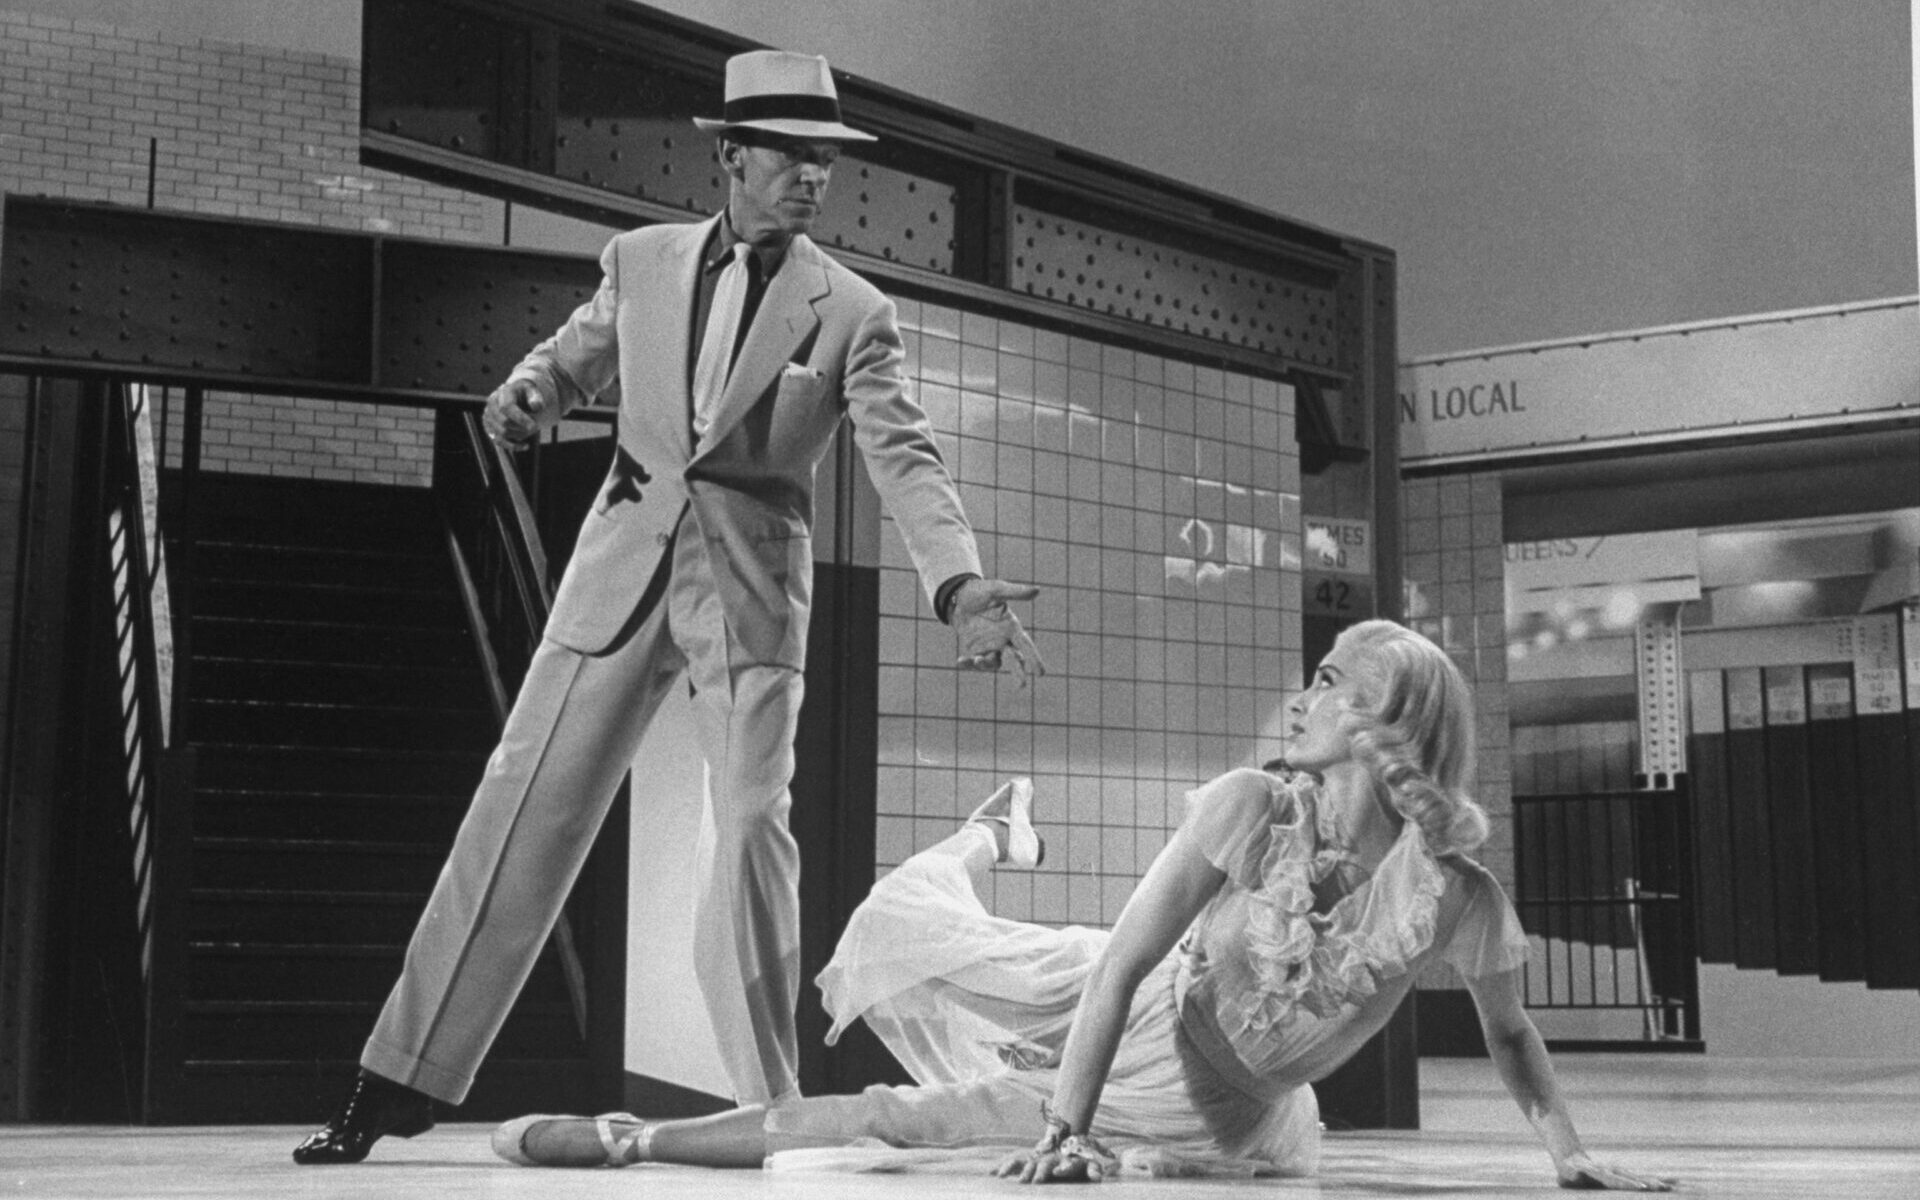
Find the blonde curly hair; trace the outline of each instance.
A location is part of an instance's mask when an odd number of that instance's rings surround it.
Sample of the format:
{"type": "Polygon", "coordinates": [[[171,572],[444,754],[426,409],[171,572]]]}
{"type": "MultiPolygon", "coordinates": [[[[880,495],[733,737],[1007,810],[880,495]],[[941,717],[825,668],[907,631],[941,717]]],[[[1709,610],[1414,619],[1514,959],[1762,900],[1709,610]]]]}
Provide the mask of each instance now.
{"type": "Polygon", "coordinates": [[[1337,637],[1334,648],[1351,652],[1362,696],[1348,707],[1348,736],[1355,757],[1387,793],[1396,810],[1419,826],[1435,854],[1471,851],[1487,839],[1489,822],[1483,809],[1469,794],[1475,767],[1475,725],[1473,699],[1468,684],[1453,661],[1429,639],[1391,620],[1375,619],[1352,625],[1337,637]]]}

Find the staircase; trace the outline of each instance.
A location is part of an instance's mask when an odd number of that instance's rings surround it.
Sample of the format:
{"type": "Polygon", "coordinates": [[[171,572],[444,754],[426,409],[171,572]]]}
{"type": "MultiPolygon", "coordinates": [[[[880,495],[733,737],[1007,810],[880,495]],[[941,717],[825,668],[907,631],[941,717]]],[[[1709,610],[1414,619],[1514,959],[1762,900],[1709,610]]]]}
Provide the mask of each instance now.
{"type": "MultiPolygon", "coordinates": [[[[188,740],[198,753],[192,800],[192,865],[182,1020],[176,1096],[155,1097],[155,1119],[170,1122],[316,1122],[340,1101],[497,734],[495,715],[432,495],[423,489],[204,474],[194,484],[188,740]]],[[[456,1119],[482,1119],[567,1104],[586,1072],[585,1047],[555,954],[549,946],[456,1119]]],[[[169,542],[176,580],[189,559],[186,547],[169,542]]]]}

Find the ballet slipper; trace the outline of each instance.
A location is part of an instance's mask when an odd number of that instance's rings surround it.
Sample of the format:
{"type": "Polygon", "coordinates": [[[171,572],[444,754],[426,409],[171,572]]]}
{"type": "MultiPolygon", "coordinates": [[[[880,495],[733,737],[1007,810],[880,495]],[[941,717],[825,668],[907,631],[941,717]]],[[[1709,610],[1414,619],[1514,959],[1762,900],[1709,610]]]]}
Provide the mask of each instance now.
{"type": "Polygon", "coordinates": [[[1007,828],[1007,847],[1002,863],[1022,869],[1033,869],[1045,861],[1045,842],[1034,829],[1031,822],[1033,788],[1030,778],[1018,777],[1003,785],[969,816],[968,823],[996,822],[1007,828]],[[990,814],[986,811],[1004,799],[1009,801],[1006,815],[990,814]]]}
{"type": "Polygon", "coordinates": [[[655,1125],[627,1113],[609,1113],[593,1118],[569,1115],[533,1114],[511,1120],[498,1127],[492,1136],[492,1147],[496,1154],[508,1161],[527,1166],[567,1167],[622,1166],[651,1159],[650,1145],[655,1125]],[[570,1122],[592,1127],[598,1145],[586,1144],[584,1137],[575,1139],[576,1144],[561,1150],[549,1149],[537,1157],[525,1147],[525,1137],[535,1126],[548,1122],[570,1122]],[[619,1136],[613,1131],[616,1124],[635,1126],[631,1132],[619,1136]]]}

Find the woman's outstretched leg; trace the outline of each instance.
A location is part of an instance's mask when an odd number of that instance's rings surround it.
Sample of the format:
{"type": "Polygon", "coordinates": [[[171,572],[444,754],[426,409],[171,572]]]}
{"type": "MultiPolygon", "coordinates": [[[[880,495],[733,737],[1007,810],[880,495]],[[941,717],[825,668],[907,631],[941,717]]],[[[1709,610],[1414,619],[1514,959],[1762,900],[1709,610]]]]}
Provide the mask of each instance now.
{"type": "Polygon", "coordinates": [[[986,874],[994,865],[1007,859],[1011,826],[1009,821],[1015,784],[1010,782],[997,789],[953,834],[912,857],[956,859],[962,863],[977,892],[986,874]]]}
{"type": "Polygon", "coordinates": [[[987,867],[997,863],[1008,864],[1021,869],[1033,869],[1044,860],[1045,844],[1031,825],[1032,785],[1029,779],[1019,778],[1002,785],[970,815],[960,831],[927,852],[955,854],[963,857],[976,884],[987,867]],[[992,858],[982,861],[975,849],[983,840],[976,835],[982,830],[992,839],[992,858]]]}
{"type": "Polygon", "coordinates": [[[1004,830],[999,826],[985,822],[969,821],[949,836],[915,856],[942,857],[958,859],[962,863],[977,887],[986,874],[1001,858],[1004,852],[1004,830]]]}
{"type": "Polygon", "coordinates": [[[621,1166],[648,1161],[719,1168],[761,1168],[766,1157],[765,1105],[753,1105],[703,1117],[653,1121],[619,1113],[593,1118],[573,1116],[536,1116],[520,1118],[502,1125],[494,1134],[493,1147],[501,1157],[525,1165],[564,1167],[621,1166]]]}

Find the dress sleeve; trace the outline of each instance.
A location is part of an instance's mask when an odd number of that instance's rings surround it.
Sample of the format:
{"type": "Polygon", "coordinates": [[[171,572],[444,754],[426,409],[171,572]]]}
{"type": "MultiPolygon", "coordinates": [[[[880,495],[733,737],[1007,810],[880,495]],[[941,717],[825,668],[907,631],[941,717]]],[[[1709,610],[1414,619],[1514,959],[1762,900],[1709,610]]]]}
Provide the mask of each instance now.
{"type": "Polygon", "coordinates": [[[1513,907],[1498,882],[1482,868],[1471,876],[1471,891],[1466,907],[1442,956],[1465,979],[1474,979],[1515,969],[1527,961],[1529,942],[1513,907]]]}
{"type": "Polygon", "coordinates": [[[1276,822],[1297,823],[1297,806],[1290,792],[1276,778],[1255,769],[1234,770],[1188,792],[1182,831],[1207,860],[1244,888],[1258,887],[1262,877],[1261,868],[1271,845],[1276,822]]]}

